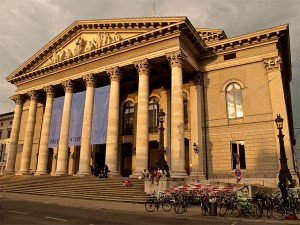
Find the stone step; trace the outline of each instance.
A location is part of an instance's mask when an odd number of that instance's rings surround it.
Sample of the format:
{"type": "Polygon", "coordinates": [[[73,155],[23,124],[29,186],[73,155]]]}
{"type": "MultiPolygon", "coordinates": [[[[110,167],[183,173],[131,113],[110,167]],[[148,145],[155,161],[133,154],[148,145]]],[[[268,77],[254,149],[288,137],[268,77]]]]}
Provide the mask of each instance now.
{"type": "Polygon", "coordinates": [[[132,179],[133,185],[128,188],[123,186],[123,183],[126,178],[122,177],[113,177],[105,179],[100,179],[93,176],[82,177],[76,176],[34,176],[9,176],[5,175],[0,177],[1,185],[5,185],[7,192],[28,194],[52,196],[73,198],[88,199],[125,202],[144,203],[150,196],[144,192],[144,180],[132,179]]]}

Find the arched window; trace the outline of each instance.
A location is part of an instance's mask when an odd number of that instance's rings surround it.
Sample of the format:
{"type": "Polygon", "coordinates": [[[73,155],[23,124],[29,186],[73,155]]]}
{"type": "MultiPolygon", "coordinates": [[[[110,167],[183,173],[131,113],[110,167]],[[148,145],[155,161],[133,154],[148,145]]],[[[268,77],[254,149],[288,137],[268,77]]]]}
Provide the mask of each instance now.
{"type": "Polygon", "coordinates": [[[133,102],[129,101],[127,102],[126,102],[124,106],[123,117],[123,135],[131,135],[133,134],[134,118],[134,106],[133,102]]]}
{"type": "Polygon", "coordinates": [[[228,117],[229,119],[240,118],[244,116],[243,114],[242,95],[242,91],[241,86],[237,83],[230,83],[226,88],[226,93],[227,109],[228,117]]]}
{"type": "Polygon", "coordinates": [[[159,107],[158,98],[154,97],[151,97],[149,101],[149,133],[158,132],[158,117],[159,107]]]}
{"type": "Polygon", "coordinates": [[[184,115],[184,128],[187,129],[188,129],[188,97],[186,93],[184,91],[183,94],[183,99],[184,115]]]}

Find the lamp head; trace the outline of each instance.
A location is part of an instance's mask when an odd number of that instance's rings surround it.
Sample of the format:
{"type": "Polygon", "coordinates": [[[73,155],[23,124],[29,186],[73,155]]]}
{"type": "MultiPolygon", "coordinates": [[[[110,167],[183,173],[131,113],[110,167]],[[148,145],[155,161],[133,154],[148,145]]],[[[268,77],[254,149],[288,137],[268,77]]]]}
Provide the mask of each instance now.
{"type": "Polygon", "coordinates": [[[283,127],[283,121],[284,119],[279,115],[281,114],[277,114],[277,116],[275,120],[276,125],[278,130],[281,130],[283,127]]]}

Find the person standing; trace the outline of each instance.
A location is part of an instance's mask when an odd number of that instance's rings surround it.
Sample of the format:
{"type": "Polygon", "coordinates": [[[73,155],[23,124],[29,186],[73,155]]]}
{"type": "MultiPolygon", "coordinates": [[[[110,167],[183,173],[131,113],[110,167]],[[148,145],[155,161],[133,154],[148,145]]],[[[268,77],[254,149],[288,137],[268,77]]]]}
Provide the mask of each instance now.
{"type": "Polygon", "coordinates": [[[110,172],[108,167],[106,163],[104,169],[104,177],[107,178],[108,178],[108,173],[110,172]]]}

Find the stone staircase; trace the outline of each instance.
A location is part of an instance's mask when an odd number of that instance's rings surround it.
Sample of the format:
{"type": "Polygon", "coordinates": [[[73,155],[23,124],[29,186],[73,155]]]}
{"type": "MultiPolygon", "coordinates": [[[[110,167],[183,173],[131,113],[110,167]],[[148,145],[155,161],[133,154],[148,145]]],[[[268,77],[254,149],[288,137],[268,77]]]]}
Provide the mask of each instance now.
{"type": "Polygon", "coordinates": [[[100,179],[93,176],[84,177],[74,176],[39,176],[25,175],[21,176],[13,175],[2,175],[0,178],[0,185],[5,186],[6,192],[11,193],[34,194],[39,195],[84,199],[113,201],[139,203],[144,203],[150,196],[144,192],[144,180],[136,179],[131,179],[133,185],[130,187],[123,187],[124,177],[102,178],[100,179]]]}

